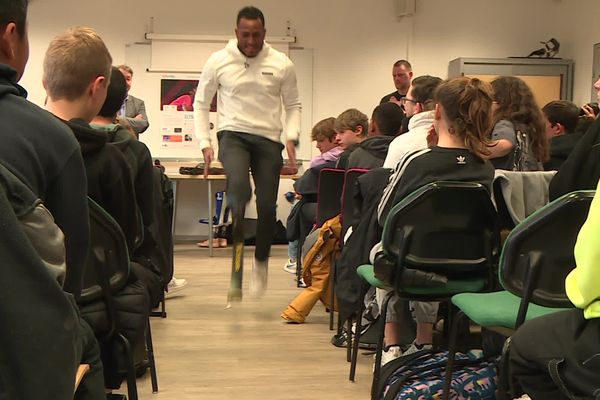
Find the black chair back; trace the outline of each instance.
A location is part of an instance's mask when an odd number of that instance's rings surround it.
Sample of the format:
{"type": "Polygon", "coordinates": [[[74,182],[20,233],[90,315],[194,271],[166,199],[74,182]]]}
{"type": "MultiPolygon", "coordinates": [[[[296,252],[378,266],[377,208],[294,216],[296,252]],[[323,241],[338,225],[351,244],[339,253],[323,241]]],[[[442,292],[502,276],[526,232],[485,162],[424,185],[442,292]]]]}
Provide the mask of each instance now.
{"type": "Polygon", "coordinates": [[[449,278],[484,278],[489,286],[492,282],[492,271],[494,255],[498,253],[499,240],[497,214],[492,202],[489,191],[480,183],[460,182],[435,182],[424,186],[405,198],[391,210],[385,224],[382,238],[384,251],[390,260],[397,260],[396,265],[403,268],[412,268],[444,275],[449,278]]]}
{"type": "Polygon", "coordinates": [[[355,222],[353,216],[355,213],[355,204],[354,189],[357,179],[363,174],[369,170],[366,169],[350,169],[345,172],[342,196],[341,211],[342,209],[341,221],[344,233],[347,228],[355,222]]]}
{"type": "MultiPolygon", "coordinates": [[[[564,195],[537,211],[512,230],[505,243],[500,260],[500,276],[502,286],[511,293],[523,298],[525,305],[529,302],[548,307],[573,307],[565,292],[565,279],[569,272],[575,267],[574,248],[579,231],[587,217],[595,191],[579,191],[564,195]]],[[[520,319],[524,319],[524,313],[520,319]]]]}
{"type": "Polygon", "coordinates": [[[129,278],[130,263],[126,240],[117,222],[100,206],[90,198],[88,198],[90,225],[90,247],[85,267],[83,282],[83,288],[79,303],[88,303],[104,297],[103,288],[107,289],[107,293],[116,293],[126,285],[129,278]]]}
{"type": "Polygon", "coordinates": [[[321,226],[326,221],[341,213],[341,201],[344,182],[344,176],[345,170],[325,168],[320,171],[319,178],[317,208],[317,226],[321,226]]]}

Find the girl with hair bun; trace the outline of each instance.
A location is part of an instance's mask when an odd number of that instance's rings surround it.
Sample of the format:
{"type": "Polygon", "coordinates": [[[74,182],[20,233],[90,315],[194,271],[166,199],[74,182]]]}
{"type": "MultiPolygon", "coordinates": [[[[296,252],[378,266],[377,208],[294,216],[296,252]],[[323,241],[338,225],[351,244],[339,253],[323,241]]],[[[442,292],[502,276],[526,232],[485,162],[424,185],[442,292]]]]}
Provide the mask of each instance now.
{"type": "Polygon", "coordinates": [[[491,154],[492,145],[489,139],[493,127],[492,116],[492,90],[490,84],[475,78],[462,77],[443,82],[437,89],[434,96],[435,107],[434,114],[434,122],[428,136],[429,148],[407,153],[399,163],[383,196],[380,206],[380,222],[383,222],[391,207],[413,191],[431,182],[444,180],[478,182],[491,189],[491,185],[494,174],[494,167],[487,160],[491,154]],[[389,197],[397,189],[392,202],[389,197]]]}
{"type": "MultiPolygon", "coordinates": [[[[490,84],[479,80],[464,77],[445,81],[437,88],[434,98],[435,105],[434,123],[429,132],[428,139],[429,148],[409,153],[403,157],[392,176],[379,205],[379,221],[382,226],[390,209],[408,195],[422,186],[437,181],[459,181],[480,183],[491,191],[495,168],[488,160],[491,145],[489,139],[493,127],[492,116],[492,89],[490,84]]],[[[411,302],[417,324],[417,335],[412,345],[403,353],[399,346],[402,342],[400,336],[399,320],[402,310],[397,309],[405,305],[394,296],[390,301],[390,308],[386,319],[385,338],[385,345],[387,349],[384,353],[382,364],[404,354],[409,354],[419,350],[431,348],[433,327],[437,320],[438,302],[411,302]]],[[[372,262],[382,247],[379,243],[371,250],[372,262]]]]}
{"type": "Polygon", "coordinates": [[[545,125],[542,112],[536,102],[533,93],[524,81],[517,77],[503,76],[495,79],[491,82],[494,93],[493,116],[494,126],[491,137],[493,146],[490,148],[491,154],[490,158],[496,169],[520,171],[532,171],[543,170],[543,164],[549,157],[548,143],[545,134],[545,125]]]}

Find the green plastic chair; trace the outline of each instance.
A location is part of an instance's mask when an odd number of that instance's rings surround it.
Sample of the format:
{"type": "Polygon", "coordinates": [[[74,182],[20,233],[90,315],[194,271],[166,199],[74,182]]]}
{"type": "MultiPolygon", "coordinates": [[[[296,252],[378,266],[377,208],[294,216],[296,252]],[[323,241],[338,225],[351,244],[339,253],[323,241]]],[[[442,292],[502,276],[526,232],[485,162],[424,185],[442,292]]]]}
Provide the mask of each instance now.
{"type": "Polygon", "coordinates": [[[453,324],[450,339],[448,360],[444,393],[444,400],[450,395],[451,377],[454,361],[458,328],[465,317],[479,325],[503,333],[511,332],[530,319],[573,307],[565,292],[564,282],[566,277],[575,265],[574,246],[580,229],[587,217],[595,191],[580,191],[567,194],[547,205],[530,216],[512,230],[504,245],[500,260],[500,283],[505,290],[491,293],[469,293],[459,294],[452,297],[452,304],[459,309],[453,324]]]}
{"type": "MultiPolygon", "coordinates": [[[[385,319],[388,301],[393,293],[401,298],[420,301],[448,301],[456,293],[490,291],[493,284],[493,268],[499,246],[497,214],[491,200],[490,192],[482,184],[466,182],[435,182],[424,186],[405,198],[391,210],[385,222],[382,236],[383,258],[379,258],[375,265],[363,265],[356,270],[360,277],[370,285],[385,289],[393,289],[383,301],[381,315],[385,319]],[[406,286],[404,273],[416,270],[431,272],[445,277],[449,280],[442,286],[406,286]]],[[[378,388],[384,333],[383,329],[379,332],[371,397],[375,398],[378,388]]],[[[350,375],[350,380],[354,378],[360,336],[355,334],[350,375]]],[[[360,333],[360,318],[358,318],[356,331],[360,333]]]]}

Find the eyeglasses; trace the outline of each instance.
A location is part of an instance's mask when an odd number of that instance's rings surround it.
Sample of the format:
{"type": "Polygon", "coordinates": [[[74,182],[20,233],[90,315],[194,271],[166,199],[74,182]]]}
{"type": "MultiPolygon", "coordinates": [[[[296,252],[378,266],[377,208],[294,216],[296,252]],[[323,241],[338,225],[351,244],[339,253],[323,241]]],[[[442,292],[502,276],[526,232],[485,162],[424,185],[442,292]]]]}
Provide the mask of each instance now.
{"type": "Polygon", "coordinates": [[[414,104],[420,103],[419,102],[413,99],[411,99],[407,97],[401,97],[400,102],[403,107],[406,103],[406,102],[410,102],[414,104]]]}

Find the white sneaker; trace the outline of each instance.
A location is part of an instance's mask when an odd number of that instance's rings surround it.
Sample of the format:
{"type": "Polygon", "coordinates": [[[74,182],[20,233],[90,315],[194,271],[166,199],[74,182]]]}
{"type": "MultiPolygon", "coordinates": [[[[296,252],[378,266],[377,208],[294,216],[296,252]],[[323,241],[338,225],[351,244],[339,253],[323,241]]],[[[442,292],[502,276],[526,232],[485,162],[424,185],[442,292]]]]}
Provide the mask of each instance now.
{"type": "Polygon", "coordinates": [[[383,366],[389,362],[402,356],[403,354],[402,350],[401,350],[400,346],[396,345],[392,346],[391,346],[386,350],[384,349],[382,353],[381,366],[383,366]]]}
{"type": "Polygon", "coordinates": [[[296,274],[297,270],[297,263],[295,259],[289,258],[287,259],[285,266],[284,264],[283,270],[287,272],[292,274],[296,274]]]}
{"type": "Polygon", "coordinates": [[[186,279],[178,279],[174,277],[173,277],[167,286],[168,291],[165,293],[165,297],[168,298],[174,297],[178,295],[177,293],[184,289],[187,285],[188,283],[186,279]]]}
{"type": "Polygon", "coordinates": [[[429,350],[433,349],[433,345],[431,344],[425,344],[418,346],[414,341],[410,346],[404,353],[404,355],[407,355],[415,353],[422,350],[429,350]]]}
{"type": "Polygon", "coordinates": [[[254,258],[252,269],[249,286],[249,292],[251,297],[257,298],[261,298],[264,294],[267,288],[268,276],[268,260],[263,261],[259,261],[254,258]]]}

